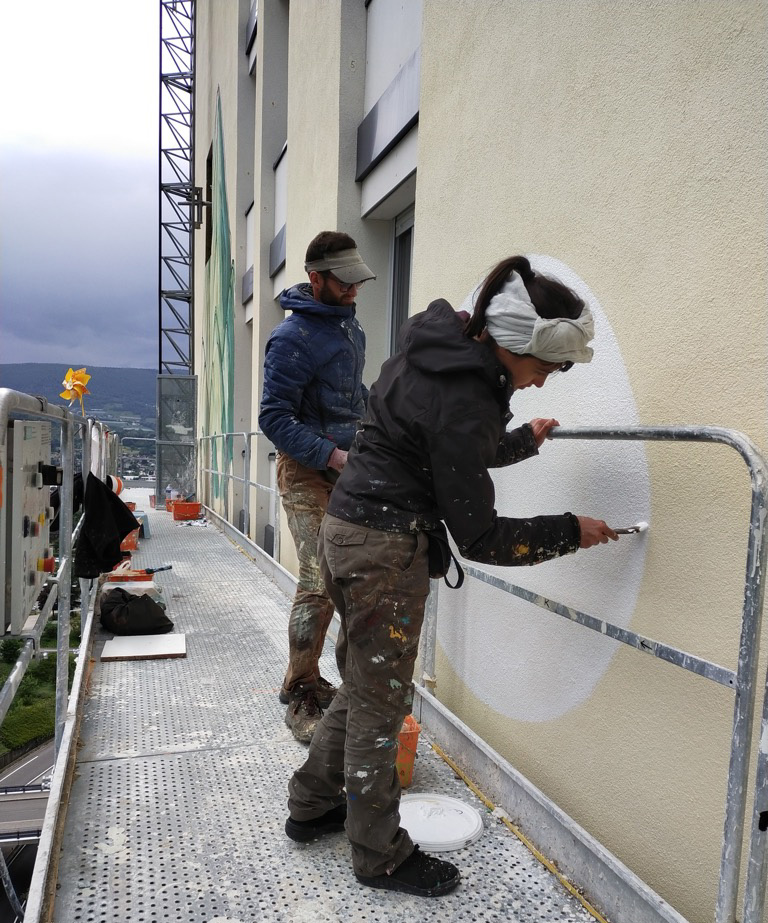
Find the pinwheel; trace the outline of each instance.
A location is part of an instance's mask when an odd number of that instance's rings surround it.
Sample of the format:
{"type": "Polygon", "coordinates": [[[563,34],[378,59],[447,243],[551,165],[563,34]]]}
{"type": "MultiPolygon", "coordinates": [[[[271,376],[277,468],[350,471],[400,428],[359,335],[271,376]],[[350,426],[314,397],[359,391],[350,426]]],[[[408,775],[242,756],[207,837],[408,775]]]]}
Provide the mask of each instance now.
{"type": "Polygon", "coordinates": [[[89,381],[91,376],[86,373],[86,368],[84,367],[76,371],[69,368],[62,383],[65,389],[59,396],[70,401],[70,407],[75,400],[79,400],[81,408],[82,415],[85,415],[83,399],[83,394],[91,394],[86,386],[89,381]]]}

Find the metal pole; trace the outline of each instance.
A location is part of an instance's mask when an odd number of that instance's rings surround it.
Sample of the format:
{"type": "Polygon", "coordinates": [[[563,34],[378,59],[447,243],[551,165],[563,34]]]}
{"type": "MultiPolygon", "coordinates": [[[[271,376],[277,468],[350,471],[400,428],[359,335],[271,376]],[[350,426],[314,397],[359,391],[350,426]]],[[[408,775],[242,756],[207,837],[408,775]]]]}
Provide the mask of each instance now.
{"type": "Polygon", "coordinates": [[[23,920],[24,912],[13,885],[3,852],[0,848],[0,876],[10,905],[13,912],[19,920],[23,920]]]}
{"type": "Polygon", "coordinates": [[[426,601],[424,620],[422,635],[423,640],[422,657],[422,683],[433,695],[436,687],[436,673],[435,669],[438,604],[438,594],[440,581],[433,578],[430,582],[430,591],[426,601]]]}
{"type": "Polygon", "coordinates": [[[92,418],[88,418],[84,432],[81,428],[82,447],[81,458],[83,485],[84,491],[87,482],[87,478],[91,468],[91,443],[93,427],[94,422],[92,418]]]}
{"type": "Polygon", "coordinates": [[[245,443],[243,459],[243,477],[244,481],[243,490],[243,528],[244,534],[250,538],[250,523],[249,519],[250,513],[250,445],[251,433],[242,433],[245,443]]]}
{"type": "Polygon", "coordinates": [[[768,851],[766,839],[768,828],[768,756],[765,749],[768,744],[768,676],[764,695],[761,728],[760,747],[758,752],[750,847],[748,859],[744,902],[743,923],[762,923],[765,899],[766,883],[768,879],[768,851]]]}
{"type": "Polygon", "coordinates": [[[68,702],[69,641],[70,621],[72,558],[73,488],[74,465],[73,460],[73,425],[71,421],[64,421],[61,427],[61,448],[63,473],[60,509],[59,550],[62,563],[59,590],[57,633],[56,705],[55,712],[55,754],[58,755],[63,734],[68,702]]]}

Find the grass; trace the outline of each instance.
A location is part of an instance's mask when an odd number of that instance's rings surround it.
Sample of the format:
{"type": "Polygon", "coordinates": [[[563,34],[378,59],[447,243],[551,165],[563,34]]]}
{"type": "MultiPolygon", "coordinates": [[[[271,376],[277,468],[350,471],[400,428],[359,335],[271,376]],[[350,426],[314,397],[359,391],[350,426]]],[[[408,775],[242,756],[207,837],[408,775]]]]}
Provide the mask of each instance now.
{"type": "MultiPolygon", "coordinates": [[[[17,691],[12,704],[0,728],[0,754],[18,749],[33,741],[54,736],[55,710],[56,654],[49,654],[40,659],[31,661],[17,691]]],[[[18,639],[6,639],[0,647],[0,686],[6,681],[15,664],[21,644],[18,639]]],[[[69,643],[78,644],[80,639],[79,628],[79,616],[76,627],[74,617],[69,643]]],[[[75,657],[69,654],[69,687],[74,676],[75,657]]],[[[55,644],[56,626],[53,622],[53,643],[55,644]]]]}

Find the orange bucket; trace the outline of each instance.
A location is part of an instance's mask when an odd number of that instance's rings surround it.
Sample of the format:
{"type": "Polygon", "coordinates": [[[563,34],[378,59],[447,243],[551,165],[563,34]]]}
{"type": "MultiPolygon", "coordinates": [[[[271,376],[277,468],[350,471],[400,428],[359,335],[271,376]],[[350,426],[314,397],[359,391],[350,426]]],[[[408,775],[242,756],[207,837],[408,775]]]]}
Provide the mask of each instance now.
{"type": "Polygon", "coordinates": [[[156,504],[156,497],[153,493],[150,496],[150,507],[155,510],[156,504]]]}
{"type": "Polygon", "coordinates": [[[165,507],[166,511],[172,512],[173,510],[174,503],[178,501],[167,499],[165,501],[165,507]]]}
{"type": "Polygon", "coordinates": [[[122,542],[120,546],[120,551],[128,551],[137,550],[138,548],[139,529],[136,529],[128,534],[122,542]]]}
{"type": "Polygon", "coordinates": [[[412,715],[407,715],[398,738],[398,752],[396,758],[396,767],[400,781],[401,787],[406,788],[411,784],[419,736],[421,728],[412,715]]]}
{"type": "Polygon", "coordinates": [[[190,520],[199,518],[201,511],[201,503],[197,502],[187,502],[177,500],[173,502],[173,516],[174,520],[190,520]]]}
{"type": "Polygon", "coordinates": [[[124,501],[124,502],[126,506],[129,510],[134,511],[136,510],[136,503],[132,501],[124,501]]]}

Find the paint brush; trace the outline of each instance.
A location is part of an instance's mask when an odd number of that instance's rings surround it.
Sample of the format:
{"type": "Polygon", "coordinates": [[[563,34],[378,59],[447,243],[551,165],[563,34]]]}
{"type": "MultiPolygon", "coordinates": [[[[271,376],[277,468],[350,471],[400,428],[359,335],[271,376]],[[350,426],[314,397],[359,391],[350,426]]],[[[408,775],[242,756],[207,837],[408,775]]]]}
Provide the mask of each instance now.
{"type": "Polygon", "coordinates": [[[649,527],[649,523],[642,521],[626,528],[616,528],[614,531],[618,534],[630,534],[641,533],[647,531],[649,527]]]}
{"type": "Polygon", "coordinates": [[[148,575],[163,571],[172,569],[172,564],[164,565],[152,568],[145,568],[144,571],[148,575]]]}

